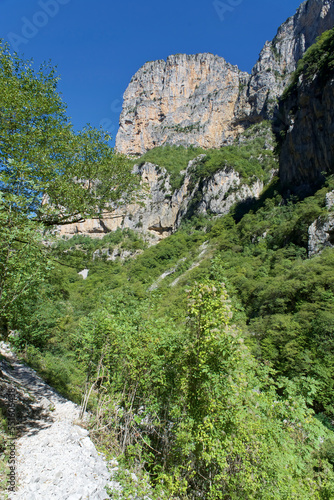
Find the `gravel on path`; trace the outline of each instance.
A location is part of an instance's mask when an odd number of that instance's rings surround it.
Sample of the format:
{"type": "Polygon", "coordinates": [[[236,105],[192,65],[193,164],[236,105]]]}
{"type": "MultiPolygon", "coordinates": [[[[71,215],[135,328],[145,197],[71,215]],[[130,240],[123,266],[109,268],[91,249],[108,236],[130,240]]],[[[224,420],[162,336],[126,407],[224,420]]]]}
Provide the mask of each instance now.
{"type": "Polygon", "coordinates": [[[9,494],[9,500],[104,500],[110,498],[104,489],[107,485],[116,492],[120,492],[121,486],[111,476],[117,469],[117,460],[110,462],[111,469],[108,471],[107,463],[102,454],[99,454],[89,436],[89,432],[84,427],[84,422],[79,420],[80,407],[74,403],[65,399],[49,386],[37,375],[35,371],[19,362],[6,343],[0,342],[0,354],[5,357],[0,363],[0,369],[4,377],[17,392],[25,392],[25,397],[30,398],[29,413],[17,423],[19,437],[16,442],[17,456],[16,462],[18,490],[9,494]]]}

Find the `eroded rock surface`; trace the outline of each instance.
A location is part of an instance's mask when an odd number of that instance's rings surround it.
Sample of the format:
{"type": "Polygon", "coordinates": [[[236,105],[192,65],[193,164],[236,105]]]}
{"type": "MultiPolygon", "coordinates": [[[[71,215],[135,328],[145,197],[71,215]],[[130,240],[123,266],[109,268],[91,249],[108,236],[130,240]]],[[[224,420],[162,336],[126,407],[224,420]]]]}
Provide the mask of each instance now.
{"type": "Polygon", "coordinates": [[[305,52],[316,40],[319,35],[334,26],[334,0],[309,0],[302,3],[293,16],[280,26],[274,39],[266,42],[254,67],[247,85],[240,94],[236,115],[236,119],[253,122],[263,118],[271,117],[278,97],[281,95],[290,78],[291,73],[296,69],[298,61],[302,58],[305,52]]]}
{"type": "Polygon", "coordinates": [[[207,148],[217,148],[235,138],[238,129],[233,125],[234,109],[239,93],[239,86],[246,83],[247,75],[220,57],[206,53],[202,54],[190,55],[181,54],[169,56],[166,61],[160,60],[146,63],[133,77],[124,95],[123,109],[120,119],[120,126],[116,139],[116,150],[131,155],[140,155],[153,148],[167,143],[186,146],[192,144],[207,148]]]}
{"type": "MultiPolygon", "coordinates": [[[[120,119],[120,128],[116,138],[116,149],[126,154],[138,156],[156,146],[167,144],[216,148],[229,144],[253,123],[271,117],[275,111],[276,120],[289,128],[281,157],[281,179],[288,185],[297,186],[307,182],[313,184],[319,180],[322,171],[329,171],[334,162],[333,139],[333,83],[329,83],[323,93],[315,88],[303,89],[297,97],[297,113],[291,113],[290,105],[296,107],[293,103],[287,103],[287,109],[277,111],[277,102],[299,60],[320,34],[334,25],[334,0],[309,0],[302,3],[295,15],[282,24],[273,40],[266,43],[250,76],[220,57],[210,54],[185,55],[181,54],[168,57],[166,61],[160,60],[146,63],[133,77],[124,95],[123,110],[120,119]]],[[[170,179],[165,169],[146,163],[136,170],[148,187],[141,204],[135,203],[118,210],[111,209],[103,218],[60,228],[60,235],[86,234],[97,238],[118,228],[128,228],[140,231],[153,243],[169,235],[176,230],[184,216],[194,208],[195,196],[197,201],[196,210],[201,213],[208,212],[219,215],[226,213],[235,202],[258,196],[264,185],[255,179],[251,186],[243,183],[238,174],[228,167],[200,183],[190,183],[189,166],[180,189],[172,192],[170,179]]]]}
{"type": "Polygon", "coordinates": [[[192,55],[179,54],[168,57],[167,61],[161,60],[146,63],[133,77],[124,95],[123,109],[120,118],[120,126],[116,139],[116,148],[121,152],[131,155],[140,155],[153,148],[167,143],[187,146],[194,145],[206,148],[217,148],[231,142],[242,129],[247,128],[250,124],[272,116],[275,110],[275,106],[299,60],[320,34],[334,25],[334,0],[309,0],[302,3],[295,14],[280,26],[274,39],[266,42],[250,75],[231,65],[222,58],[208,53],[192,55]]]}
{"type": "Polygon", "coordinates": [[[309,257],[319,253],[327,247],[334,248],[334,190],[326,195],[326,207],[328,211],[327,217],[319,217],[309,228],[308,233],[309,237],[308,244],[308,253],[309,257]]]}
{"type": "Polygon", "coordinates": [[[329,174],[334,172],[334,116],[332,111],[334,104],[334,79],[329,80],[325,85],[317,78],[312,81],[301,81],[292,96],[280,106],[286,122],[286,135],[281,147],[280,162],[280,175],[282,183],[286,188],[294,192],[305,194],[312,193],[323,180],[323,173],[329,174]]]}
{"type": "Polygon", "coordinates": [[[155,243],[175,232],[190,209],[202,214],[209,213],[220,215],[227,214],[234,203],[251,199],[258,198],[264,186],[263,182],[255,179],[251,184],[247,185],[238,172],[229,166],[218,171],[209,178],[202,181],[193,179],[192,174],[197,164],[202,158],[202,154],[199,157],[189,162],[188,166],[184,173],[183,181],[179,189],[172,191],[170,177],[167,170],[151,163],[135,167],[137,172],[141,177],[141,181],[144,188],[141,201],[127,206],[123,214],[121,209],[108,213],[101,221],[97,220],[61,226],[58,233],[62,236],[72,236],[76,234],[81,234],[99,237],[118,228],[135,230],[143,234],[150,243],[155,243]]]}

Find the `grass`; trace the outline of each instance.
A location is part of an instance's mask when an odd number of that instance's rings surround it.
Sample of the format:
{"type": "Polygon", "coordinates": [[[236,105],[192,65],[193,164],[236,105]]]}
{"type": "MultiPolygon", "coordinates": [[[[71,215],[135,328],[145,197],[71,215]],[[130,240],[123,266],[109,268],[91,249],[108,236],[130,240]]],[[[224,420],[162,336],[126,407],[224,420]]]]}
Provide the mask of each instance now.
{"type": "Polygon", "coordinates": [[[28,365],[34,369],[43,379],[47,383],[63,396],[80,405],[83,389],[85,382],[85,375],[82,370],[78,366],[75,361],[74,355],[69,354],[55,353],[51,351],[44,352],[38,349],[33,346],[29,346],[26,351],[24,358],[28,365]]]}
{"type": "Polygon", "coordinates": [[[201,154],[206,153],[204,149],[198,147],[190,146],[188,149],[183,146],[178,146],[167,145],[154,148],[143,155],[137,160],[134,163],[141,165],[147,162],[155,164],[167,170],[170,177],[171,186],[173,191],[181,187],[183,179],[181,172],[187,168],[189,162],[201,154]]]}
{"type": "Polygon", "coordinates": [[[333,77],[334,69],[334,27],[331,30],[325,31],[322,35],[318,37],[316,42],[306,51],[302,59],[298,61],[296,72],[293,73],[289,84],[284,91],[282,97],[283,102],[297,89],[301,75],[305,80],[312,81],[316,75],[324,86],[329,79],[333,77]]]}

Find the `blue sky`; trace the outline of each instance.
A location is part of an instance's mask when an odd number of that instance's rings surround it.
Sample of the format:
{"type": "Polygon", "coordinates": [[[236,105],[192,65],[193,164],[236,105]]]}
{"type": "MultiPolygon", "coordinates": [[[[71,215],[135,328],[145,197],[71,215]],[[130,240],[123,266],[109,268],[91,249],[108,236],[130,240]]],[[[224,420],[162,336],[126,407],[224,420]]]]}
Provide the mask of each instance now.
{"type": "Polygon", "coordinates": [[[75,128],[80,129],[87,123],[97,127],[101,125],[116,136],[123,93],[134,73],[147,61],[166,58],[169,54],[209,52],[224,57],[228,62],[238,65],[240,69],[250,72],[265,41],[273,39],[280,24],[293,15],[300,4],[301,0],[171,0],[165,1],[109,0],[0,0],[0,37],[11,43],[11,48],[28,59],[33,58],[36,65],[49,60],[56,66],[61,77],[59,88],[68,107],[68,113],[75,128]]]}

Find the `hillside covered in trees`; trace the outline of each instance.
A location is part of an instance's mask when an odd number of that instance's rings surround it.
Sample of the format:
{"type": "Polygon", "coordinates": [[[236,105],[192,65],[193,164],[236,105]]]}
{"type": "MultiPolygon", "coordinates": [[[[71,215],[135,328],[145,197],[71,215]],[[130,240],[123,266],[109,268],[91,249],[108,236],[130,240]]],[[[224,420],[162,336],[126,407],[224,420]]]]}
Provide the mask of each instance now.
{"type": "MultiPolygon", "coordinates": [[[[75,134],[56,91],[57,78],[52,70],[45,68],[38,73],[3,49],[0,55],[1,116],[0,285],[1,336],[59,392],[92,411],[91,434],[105,455],[119,459],[118,479],[124,487],[120,498],[181,499],[334,499],[334,269],[333,216],[334,169],[330,166],[323,169],[313,184],[298,190],[281,182],[286,144],[291,128],[284,116],[299,113],[291,104],[315,82],[333,89],[333,29],[324,33],[301,59],[273,117],[248,126],[231,144],[214,149],[176,145],[160,146],[133,160],[110,149],[107,137],[91,127],[75,134]],[[139,180],[132,167],[149,162],[168,173],[169,196],[182,186],[188,164],[197,158],[190,171],[188,188],[193,194],[177,228],[155,245],[140,229],[120,228],[94,239],[86,235],[59,238],[55,227],[93,217],[101,218],[112,202],[121,204],[125,211],[138,192],[139,180]],[[205,183],[224,169],[236,171],[243,186],[260,179],[264,186],[258,198],[237,198],[226,214],[200,209],[205,183]],[[310,227],[314,224],[328,235],[314,243],[310,227]],[[85,280],[79,272],[89,270],[85,280]]],[[[1,402],[1,440],[6,436],[6,406],[1,402]]],[[[332,130],[321,145],[322,150],[332,149],[332,130]]],[[[6,457],[3,453],[0,475],[4,487],[6,457]]]]}

